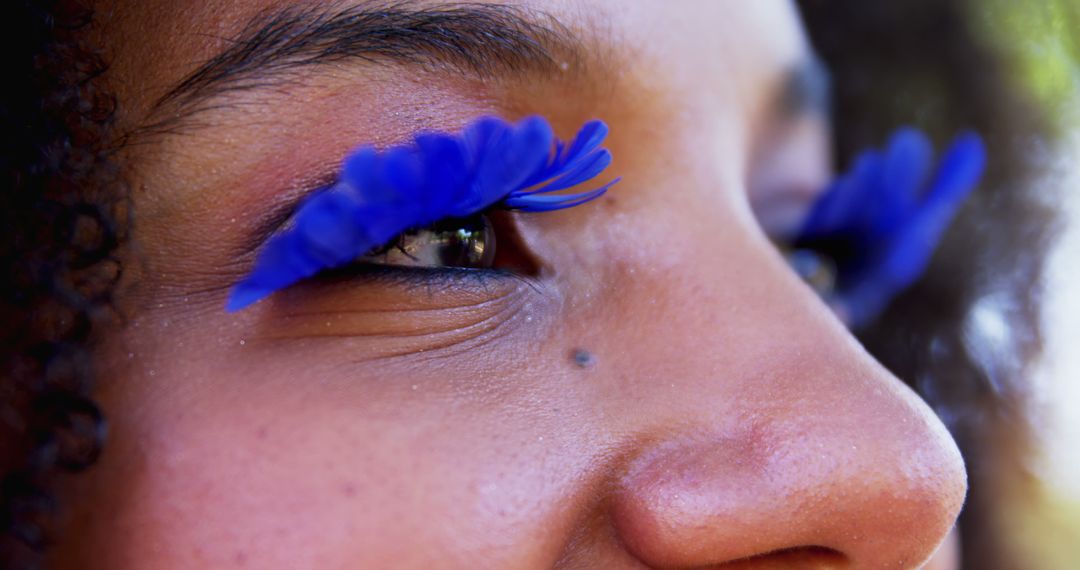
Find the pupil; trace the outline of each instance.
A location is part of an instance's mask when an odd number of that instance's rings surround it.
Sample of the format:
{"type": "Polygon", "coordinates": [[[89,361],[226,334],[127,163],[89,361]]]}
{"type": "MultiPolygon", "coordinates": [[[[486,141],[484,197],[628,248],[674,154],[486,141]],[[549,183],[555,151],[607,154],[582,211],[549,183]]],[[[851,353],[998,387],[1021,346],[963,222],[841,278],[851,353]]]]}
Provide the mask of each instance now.
{"type": "Polygon", "coordinates": [[[440,260],[442,265],[452,267],[485,267],[489,266],[494,256],[494,250],[495,246],[490,224],[481,215],[467,220],[450,221],[446,223],[447,229],[434,228],[432,246],[439,251],[440,260]]]}
{"type": "Polygon", "coordinates": [[[411,231],[401,235],[396,241],[381,249],[365,256],[359,261],[384,265],[423,267],[487,268],[493,264],[495,251],[495,237],[493,227],[483,215],[468,218],[447,220],[426,228],[411,231]]]}

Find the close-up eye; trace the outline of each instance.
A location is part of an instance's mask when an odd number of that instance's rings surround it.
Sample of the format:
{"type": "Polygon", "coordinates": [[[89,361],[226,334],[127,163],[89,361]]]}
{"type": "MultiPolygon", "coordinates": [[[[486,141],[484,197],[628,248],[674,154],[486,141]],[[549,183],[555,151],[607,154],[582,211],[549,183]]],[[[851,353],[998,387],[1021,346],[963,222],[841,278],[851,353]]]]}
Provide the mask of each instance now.
{"type": "Polygon", "coordinates": [[[441,221],[424,228],[406,231],[386,245],[360,257],[358,261],[365,264],[412,267],[485,269],[493,266],[497,245],[497,236],[491,221],[482,213],[466,218],[454,218],[441,221]]]}
{"type": "Polygon", "coordinates": [[[612,162],[611,152],[601,146],[609,131],[602,121],[587,122],[569,143],[557,139],[546,119],[534,115],[514,124],[490,116],[473,121],[460,135],[419,133],[412,143],[380,151],[370,146],[360,147],[344,159],[338,182],[306,199],[283,229],[269,239],[260,252],[253,271],[234,288],[226,308],[231,311],[240,310],[288,286],[323,271],[346,266],[367,255],[388,265],[437,266],[483,266],[494,253],[493,235],[486,221],[459,222],[488,210],[515,211],[534,214],[561,210],[586,204],[605,194],[619,179],[585,192],[562,192],[597,178],[612,162]]]}

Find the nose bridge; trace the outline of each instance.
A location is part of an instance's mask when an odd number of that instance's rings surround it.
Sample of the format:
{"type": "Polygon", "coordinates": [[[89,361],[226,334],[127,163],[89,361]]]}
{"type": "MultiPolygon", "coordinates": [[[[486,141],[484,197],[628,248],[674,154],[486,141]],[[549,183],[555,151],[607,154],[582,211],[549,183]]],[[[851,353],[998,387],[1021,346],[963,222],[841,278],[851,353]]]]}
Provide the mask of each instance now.
{"type": "Polygon", "coordinates": [[[639,442],[620,482],[611,512],[621,538],[634,554],[653,567],[694,567],[801,549],[860,567],[912,567],[928,557],[958,514],[966,487],[961,459],[949,435],[922,402],[877,364],[787,270],[765,242],[751,239],[716,251],[716,258],[685,266],[658,291],[649,303],[634,303],[644,315],[636,318],[635,362],[645,364],[635,372],[656,371],[647,393],[638,392],[625,412],[639,442]]]}

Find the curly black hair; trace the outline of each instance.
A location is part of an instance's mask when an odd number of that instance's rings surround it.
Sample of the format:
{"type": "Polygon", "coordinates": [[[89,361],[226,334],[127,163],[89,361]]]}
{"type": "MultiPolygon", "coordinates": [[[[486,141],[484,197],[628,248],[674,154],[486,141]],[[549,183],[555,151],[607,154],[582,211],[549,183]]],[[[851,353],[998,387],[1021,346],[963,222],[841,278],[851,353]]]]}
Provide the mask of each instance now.
{"type": "Polygon", "coordinates": [[[121,269],[115,254],[123,236],[120,180],[107,149],[116,101],[98,86],[106,67],[101,56],[83,45],[80,33],[90,22],[90,12],[54,1],[16,1],[5,10],[2,50],[10,79],[0,101],[0,163],[4,181],[0,201],[0,225],[5,231],[0,243],[0,322],[4,323],[0,345],[0,473],[4,474],[0,499],[0,566],[7,568],[36,567],[49,541],[59,510],[52,489],[59,474],[80,471],[95,463],[107,431],[104,418],[92,399],[94,373],[91,356],[91,332],[95,323],[112,318],[111,295],[121,269]]]}
{"type": "MultiPolygon", "coordinates": [[[[1028,148],[1047,130],[1040,114],[1017,90],[1001,57],[975,35],[962,0],[909,0],[903,3],[856,0],[798,0],[814,43],[835,74],[838,156],[851,156],[855,150],[878,142],[898,123],[914,123],[943,140],[963,128],[974,128],[985,136],[993,158],[989,180],[965,209],[925,279],[897,301],[881,321],[861,338],[883,363],[928,399],[956,436],[968,460],[972,495],[962,517],[965,567],[985,569],[1020,567],[1001,542],[987,539],[997,530],[990,521],[1000,465],[1020,460],[1027,440],[1025,366],[1041,345],[1037,296],[1044,250],[1052,234],[1051,215],[1040,206],[1027,183],[1034,168],[1028,148]],[[990,301],[1013,328],[1004,358],[982,354],[976,333],[969,325],[973,308],[990,301]]],[[[118,324],[111,297],[122,270],[118,258],[128,226],[126,188],[113,156],[115,99],[101,86],[106,60],[84,40],[91,13],[57,0],[16,0],[4,14],[3,52],[12,80],[0,96],[0,124],[4,185],[0,205],[4,234],[0,242],[0,311],[4,325],[0,347],[0,474],[4,474],[0,504],[0,567],[9,568],[39,566],[60,510],[51,492],[59,476],[91,466],[102,449],[106,422],[91,399],[95,374],[92,358],[94,326],[118,324]]]]}

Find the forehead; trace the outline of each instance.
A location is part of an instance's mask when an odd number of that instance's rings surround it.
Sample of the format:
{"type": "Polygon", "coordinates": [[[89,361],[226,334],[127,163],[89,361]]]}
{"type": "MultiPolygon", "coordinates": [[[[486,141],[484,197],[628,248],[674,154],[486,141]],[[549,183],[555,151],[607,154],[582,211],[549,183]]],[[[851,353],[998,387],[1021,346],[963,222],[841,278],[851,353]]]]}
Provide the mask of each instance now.
{"type": "MultiPolygon", "coordinates": [[[[778,81],[778,70],[789,68],[803,58],[807,49],[796,11],[788,0],[685,0],[678,2],[628,2],[624,0],[484,0],[467,4],[512,7],[523,17],[555,22],[580,39],[587,50],[595,52],[609,65],[591,68],[601,81],[631,75],[643,82],[667,90],[691,91],[716,103],[733,98],[745,107],[753,107],[760,89],[776,87],[768,83],[778,81]]],[[[379,10],[391,5],[414,10],[437,9],[466,5],[458,2],[415,0],[406,2],[241,0],[232,2],[208,2],[204,0],[106,0],[99,29],[111,53],[112,75],[130,123],[145,117],[159,98],[204,63],[228,49],[254,23],[284,9],[302,9],[308,11],[379,10]]]]}

